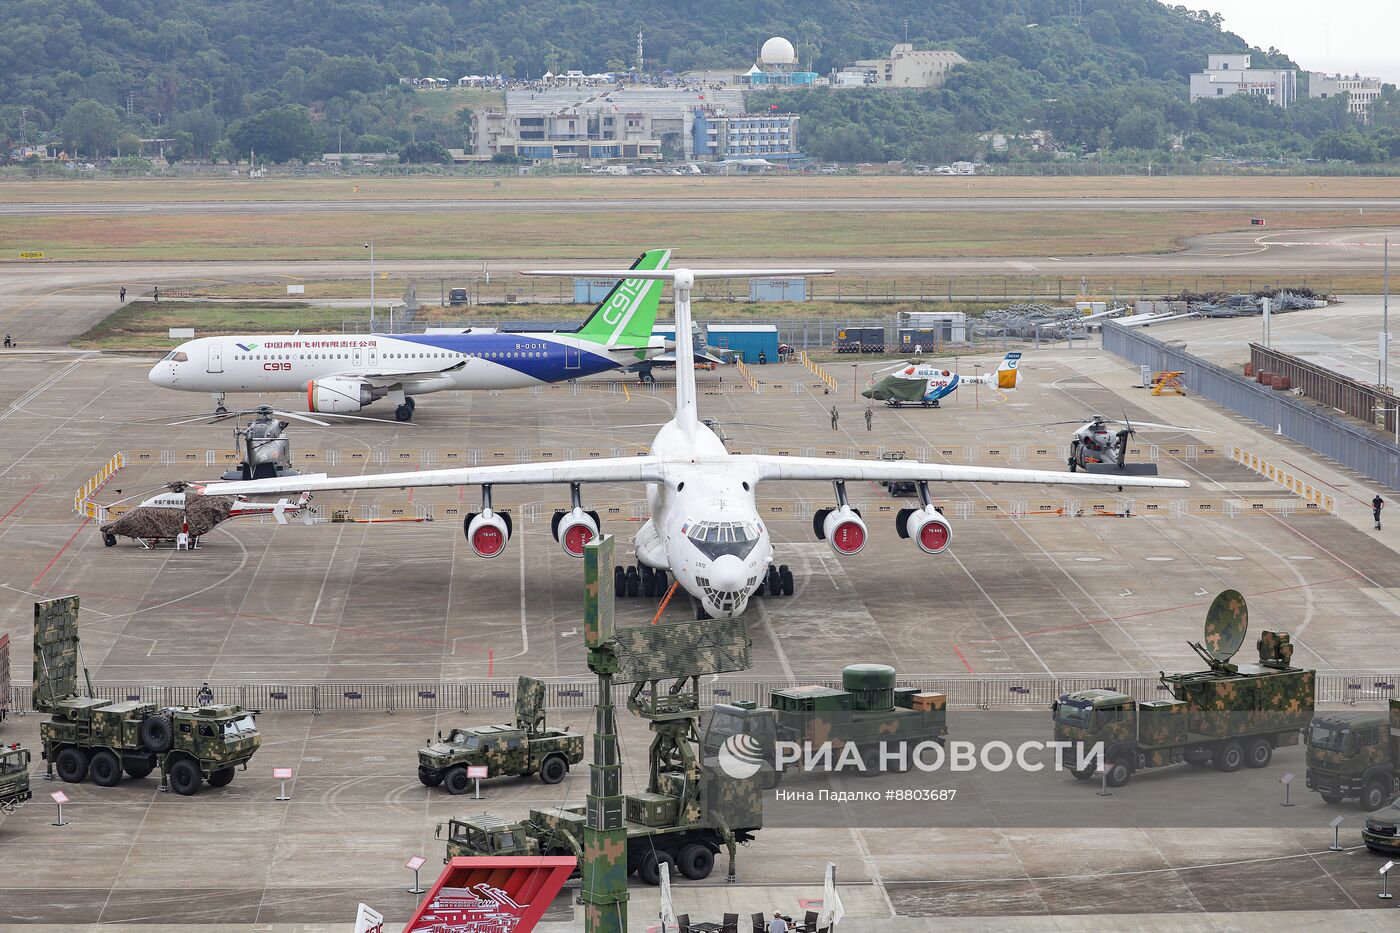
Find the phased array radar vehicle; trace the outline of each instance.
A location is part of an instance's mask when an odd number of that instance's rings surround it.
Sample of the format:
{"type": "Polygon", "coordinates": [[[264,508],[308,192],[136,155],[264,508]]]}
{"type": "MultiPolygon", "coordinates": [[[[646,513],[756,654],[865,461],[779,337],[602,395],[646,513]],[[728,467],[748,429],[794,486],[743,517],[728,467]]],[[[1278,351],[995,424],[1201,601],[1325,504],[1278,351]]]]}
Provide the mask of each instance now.
{"type": "MultiPolygon", "coordinates": [[[[1204,643],[1188,643],[1209,666],[1208,671],[1160,676],[1162,684],[1172,692],[1173,700],[1138,701],[1112,689],[1089,689],[1063,695],[1052,705],[1055,739],[1089,747],[1103,742],[1107,784],[1116,788],[1127,783],[1134,772],[1184,762],[1200,767],[1210,764],[1223,773],[1269,765],[1275,748],[1295,745],[1314,712],[1315,671],[1291,667],[1293,648],[1288,633],[1265,631],[1257,641],[1258,665],[1228,663],[1244,640],[1248,624],[1247,606],[1242,594],[1228,589],[1216,596],[1207,614],[1204,643]]],[[[1094,774],[1094,766],[1081,761],[1077,747],[1066,752],[1065,767],[1085,781],[1094,774]]]]}
{"type": "Polygon", "coordinates": [[[96,697],[85,669],[88,695],[78,694],[79,642],[77,631],[79,597],[71,596],[35,603],[33,706],[36,711],[51,713],[52,718],[40,724],[42,751],[51,778],[55,770],[64,782],[80,783],[90,775],[98,786],[116,786],[124,772],[137,780],[160,768],[163,785],[186,797],[196,794],[205,780],[212,788],[228,785],[238,767],[245,768],[261,741],[252,710],[230,705],[216,705],[163,707],[133,700],[118,702],[96,697]]]}
{"type": "Polygon", "coordinates": [[[583,761],[584,735],[572,731],[546,728],[545,684],[530,677],[520,676],[517,688],[514,724],[451,729],[445,738],[439,731],[437,739],[418,751],[418,778],[427,787],[443,785],[450,794],[461,795],[471,788],[473,779],[468,776],[468,766],[486,766],[489,778],[538,774],[545,784],[556,784],[563,780],[570,767],[583,761]]]}
{"type": "Polygon", "coordinates": [[[1375,811],[1400,794],[1400,700],[1390,699],[1388,711],[1343,711],[1318,714],[1305,731],[1307,754],[1306,780],[1308,788],[1319,792],[1327,803],[1336,804],[1347,798],[1358,798],[1363,810],[1375,811]]]}
{"type": "Polygon", "coordinates": [[[13,812],[32,797],[29,776],[30,752],[15,743],[5,746],[0,746],[0,811],[7,813],[13,812]]]}
{"type": "MultiPolygon", "coordinates": [[[[769,765],[774,765],[777,742],[804,744],[817,754],[825,743],[832,745],[834,761],[845,746],[854,744],[867,770],[879,768],[882,750],[893,755],[892,746],[902,747],[905,761],[921,743],[944,741],[947,735],[946,695],[910,687],[896,687],[896,670],[886,664],[851,664],[842,671],[842,689],[813,685],[772,690],[766,708],[750,702],[715,705],[704,741],[705,756],[717,756],[725,742],[739,742],[769,765]]],[[[781,779],[780,771],[771,783],[781,779]]]]}

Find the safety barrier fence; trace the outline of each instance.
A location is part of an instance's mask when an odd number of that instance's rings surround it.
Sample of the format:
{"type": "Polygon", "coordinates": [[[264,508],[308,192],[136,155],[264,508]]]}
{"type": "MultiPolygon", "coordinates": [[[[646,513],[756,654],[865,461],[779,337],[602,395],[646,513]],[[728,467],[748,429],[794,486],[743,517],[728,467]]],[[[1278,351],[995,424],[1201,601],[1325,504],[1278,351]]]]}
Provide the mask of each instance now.
{"type": "Polygon", "coordinates": [[[100,490],[125,464],[125,454],[119,451],[76,491],[74,501],[74,510],[79,514],[92,519],[102,519],[104,508],[90,498],[100,490]]]}
{"type": "Polygon", "coordinates": [[[759,380],[755,376],[752,369],[741,360],[736,360],[735,363],[736,368],[744,382],[753,392],[757,393],[761,391],[759,380]]]}
{"type": "Polygon", "coordinates": [[[1376,424],[1394,436],[1400,436],[1396,421],[1400,414],[1400,397],[1382,387],[1350,378],[1312,362],[1256,343],[1250,343],[1251,365],[1255,373],[1266,372],[1287,377],[1292,388],[1324,405],[1346,413],[1368,424],[1376,424]]]}
{"type": "MultiPolygon", "coordinates": [[[[516,680],[500,680],[397,682],[351,681],[338,682],[211,684],[202,696],[203,684],[123,684],[95,686],[96,695],[110,700],[149,703],[159,706],[196,705],[211,702],[233,704],[264,711],[312,712],[355,711],[394,713],[401,711],[498,711],[507,716],[515,704],[516,680]]],[[[1111,689],[1145,701],[1169,697],[1169,691],[1155,675],[1112,673],[1077,673],[1058,675],[956,674],[900,676],[898,685],[945,693],[950,708],[996,710],[1043,710],[1062,694],[1093,688],[1111,689]]],[[[1319,704],[1379,703],[1398,696],[1396,687],[1400,672],[1318,672],[1315,697],[1319,704]]],[[[701,706],[742,701],[766,703],[770,691],[798,684],[841,687],[839,672],[793,682],[747,677],[707,679],[702,685],[701,706]]],[[[585,710],[596,704],[596,680],[546,680],[546,705],[553,710],[585,710]]],[[[32,709],[32,687],[13,686],[10,707],[16,711],[32,709]]]]}
{"type": "Polygon", "coordinates": [[[811,372],[821,380],[824,385],[833,390],[837,388],[837,382],[834,376],[823,367],[813,361],[808,353],[804,350],[798,354],[798,360],[811,372]]]}
{"type": "Polygon", "coordinates": [[[1336,416],[1334,411],[1247,380],[1233,372],[1140,333],[1108,321],[1102,329],[1104,349],[1138,366],[1147,366],[1156,371],[1163,370],[1182,371],[1187,389],[1344,465],[1391,488],[1400,489],[1400,446],[1369,428],[1347,423],[1336,416]]]}
{"type": "Polygon", "coordinates": [[[1335,498],[1316,487],[1303,481],[1291,473],[1270,463],[1251,453],[1232,446],[1230,458],[1287,489],[1303,500],[1302,507],[1304,511],[1324,511],[1333,514],[1336,510],[1335,498]]]}

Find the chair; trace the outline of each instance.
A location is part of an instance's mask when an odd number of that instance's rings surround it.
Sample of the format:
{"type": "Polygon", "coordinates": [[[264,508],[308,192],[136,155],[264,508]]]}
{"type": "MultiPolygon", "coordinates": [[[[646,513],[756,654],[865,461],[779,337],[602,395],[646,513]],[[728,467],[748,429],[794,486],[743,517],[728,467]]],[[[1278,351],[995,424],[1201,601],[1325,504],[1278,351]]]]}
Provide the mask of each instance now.
{"type": "Polygon", "coordinates": [[[806,911],[803,921],[795,928],[800,933],[817,933],[818,927],[819,913],[815,911],[806,911]]]}
{"type": "Polygon", "coordinates": [[[764,914],[760,912],[756,912],[751,915],[752,923],[752,933],[767,933],[766,919],[764,914]]]}
{"type": "Polygon", "coordinates": [[[721,933],[739,933],[738,929],[739,917],[738,913],[724,913],[721,929],[721,933]]]}
{"type": "Polygon", "coordinates": [[[679,933],[691,933],[690,919],[688,914],[677,914],[677,920],[679,933]]]}

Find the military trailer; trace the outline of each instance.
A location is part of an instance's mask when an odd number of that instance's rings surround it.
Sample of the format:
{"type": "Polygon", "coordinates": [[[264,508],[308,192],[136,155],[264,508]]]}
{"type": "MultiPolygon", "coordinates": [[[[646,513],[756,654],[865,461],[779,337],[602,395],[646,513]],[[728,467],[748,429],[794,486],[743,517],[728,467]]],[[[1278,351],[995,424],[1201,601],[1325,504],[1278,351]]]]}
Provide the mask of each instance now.
{"type": "Polygon", "coordinates": [[[766,708],[750,702],[715,705],[705,737],[705,754],[717,755],[722,744],[733,735],[749,735],[770,764],[778,741],[803,744],[815,748],[829,741],[837,749],[854,742],[868,768],[879,764],[881,746],[899,745],[911,748],[926,742],[943,742],[947,735],[946,695],[910,687],[896,687],[896,670],[884,664],[852,664],[842,671],[842,690],[821,686],[802,686],[771,691],[766,708]]]}
{"type": "Polygon", "coordinates": [[[29,778],[30,752],[15,743],[0,748],[0,811],[7,813],[13,812],[32,797],[29,778]]]}
{"type": "Polygon", "coordinates": [[[1347,798],[1357,798],[1363,810],[1376,811],[1400,794],[1400,700],[1391,699],[1388,711],[1354,711],[1332,712],[1315,716],[1305,732],[1307,763],[1306,779],[1308,788],[1319,792],[1327,803],[1336,804],[1347,798]]]}
{"type": "Polygon", "coordinates": [[[137,780],[159,768],[163,785],[184,796],[195,795],[206,780],[211,787],[223,787],[233,779],[235,768],[244,768],[261,743],[253,711],[230,705],[162,707],[137,701],[114,701],[96,697],[85,669],[87,695],[78,694],[79,642],[77,631],[79,599],[73,596],[35,603],[34,670],[33,709],[52,714],[50,719],[40,724],[42,752],[50,779],[56,773],[64,782],[80,783],[90,775],[98,786],[116,786],[124,773],[137,780]]]}
{"type": "MultiPolygon", "coordinates": [[[[1116,788],[1127,783],[1134,772],[1184,762],[1200,768],[1212,763],[1221,772],[1267,767],[1276,748],[1296,745],[1315,708],[1315,672],[1291,667],[1293,648],[1288,633],[1265,631],[1257,641],[1258,665],[1228,663],[1242,643],[1248,626],[1246,599],[1236,591],[1226,590],[1216,597],[1207,614],[1204,643],[1189,643],[1210,668],[1198,673],[1161,675],[1161,683],[1172,692],[1172,700],[1139,701],[1111,689],[1089,689],[1063,695],[1052,705],[1055,740],[1082,743],[1084,749],[1103,742],[1107,784],[1116,788]]],[[[1081,762],[1077,747],[1062,751],[1066,768],[1085,781],[1095,774],[1094,765],[1081,762]]]]}
{"type": "Polygon", "coordinates": [[[486,766],[490,778],[537,774],[545,784],[556,784],[563,780],[571,766],[583,761],[583,734],[564,730],[546,728],[544,683],[521,675],[517,687],[514,724],[451,729],[445,738],[440,731],[436,740],[418,751],[418,778],[427,787],[442,785],[450,794],[459,795],[468,791],[474,783],[467,770],[468,766],[486,766]]]}

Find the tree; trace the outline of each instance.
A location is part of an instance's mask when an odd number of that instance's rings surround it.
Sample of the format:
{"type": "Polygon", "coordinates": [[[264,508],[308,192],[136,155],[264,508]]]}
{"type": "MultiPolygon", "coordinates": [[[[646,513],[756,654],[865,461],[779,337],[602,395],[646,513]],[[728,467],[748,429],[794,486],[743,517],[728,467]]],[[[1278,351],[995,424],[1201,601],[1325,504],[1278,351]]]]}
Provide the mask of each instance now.
{"type": "Polygon", "coordinates": [[[429,140],[410,143],[403,148],[400,153],[400,160],[405,163],[451,164],[452,157],[448,150],[438,142],[429,140]]]}
{"type": "Polygon", "coordinates": [[[195,141],[193,135],[186,131],[180,131],[175,133],[172,143],[166,146],[164,156],[168,164],[173,165],[178,161],[190,159],[194,154],[195,141]]]}
{"type": "Polygon", "coordinates": [[[354,144],[356,152],[366,153],[396,152],[400,145],[393,139],[386,136],[374,134],[362,134],[356,138],[354,144]]]}
{"type": "Polygon", "coordinates": [[[139,156],[141,149],[141,139],[137,134],[127,131],[118,136],[115,142],[118,157],[127,156],[139,156]]]}
{"type": "Polygon", "coordinates": [[[73,144],[75,156],[80,150],[91,157],[102,157],[111,148],[121,127],[120,119],[116,111],[110,107],[93,100],[83,100],[70,108],[60,124],[61,132],[65,141],[73,144]]]}
{"type": "Polygon", "coordinates": [[[1325,133],[1318,137],[1313,147],[1314,157],[1328,159],[1347,160],[1362,163],[1370,163],[1382,161],[1382,150],[1376,141],[1353,130],[1345,132],[1335,131],[1325,133]]]}
{"type": "Polygon", "coordinates": [[[228,129],[228,141],[239,159],[251,152],[265,161],[284,162],[297,159],[309,162],[323,152],[320,136],[310,119],[306,109],[297,105],[288,105],[264,111],[234,122],[228,129]]]}
{"type": "Polygon", "coordinates": [[[1165,124],[1161,114],[1139,106],[1133,108],[1119,117],[1112,130],[1112,141],[1119,148],[1156,149],[1161,145],[1165,130],[1165,124]]]}

